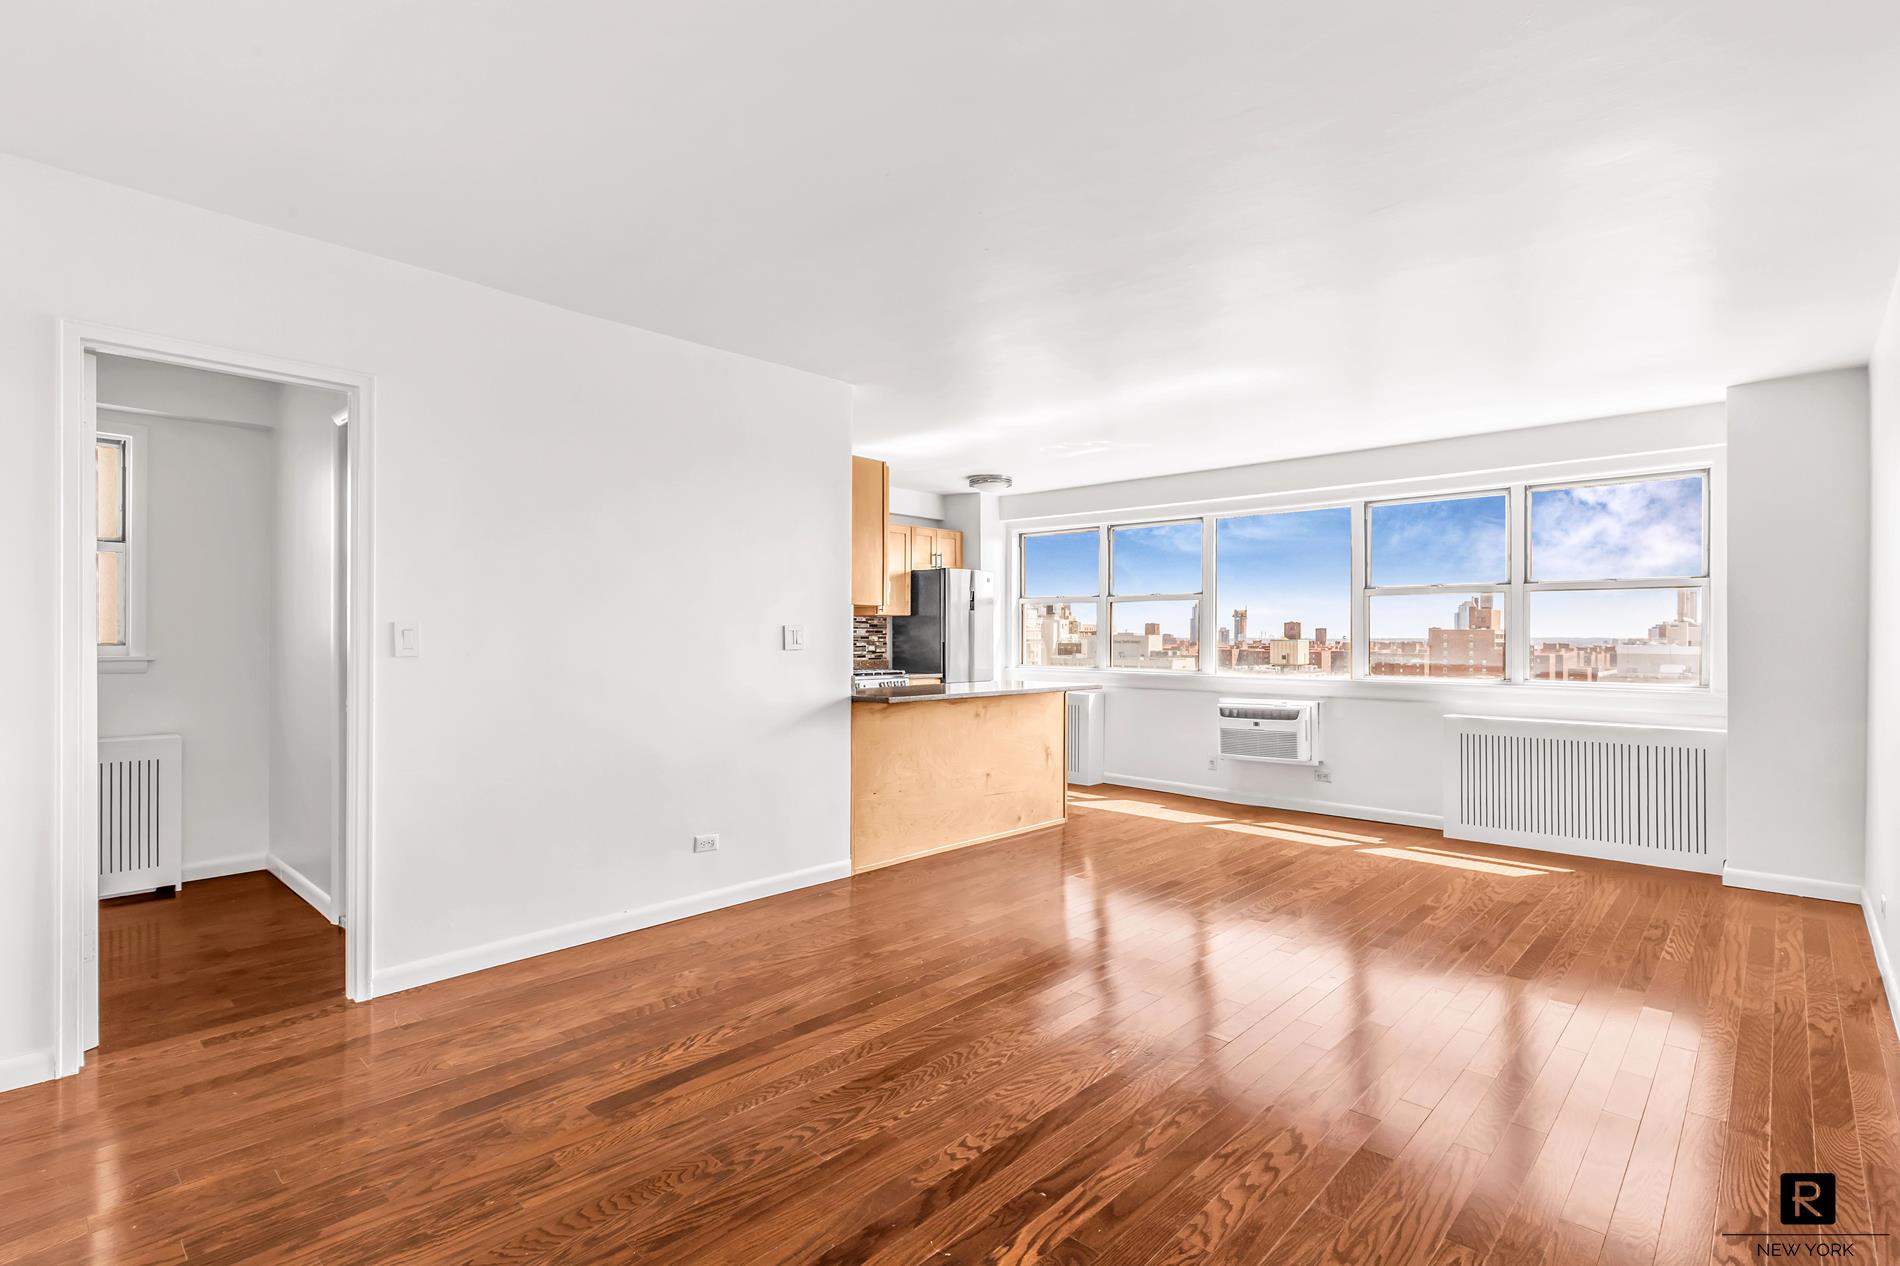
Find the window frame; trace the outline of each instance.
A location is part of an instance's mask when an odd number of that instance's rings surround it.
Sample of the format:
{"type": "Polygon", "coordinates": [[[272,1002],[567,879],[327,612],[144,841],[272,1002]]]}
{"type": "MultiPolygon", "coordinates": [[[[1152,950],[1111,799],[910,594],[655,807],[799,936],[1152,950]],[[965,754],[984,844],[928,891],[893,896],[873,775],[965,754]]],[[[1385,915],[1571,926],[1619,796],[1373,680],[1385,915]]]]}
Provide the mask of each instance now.
{"type": "Polygon", "coordinates": [[[1207,515],[1204,539],[1205,566],[1203,584],[1210,596],[1199,625],[1204,630],[1211,627],[1216,633],[1202,653],[1202,671],[1222,678],[1264,682],[1282,681],[1336,683],[1360,678],[1357,663],[1362,648],[1357,633],[1357,590],[1352,581],[1365,554],[1362,503],[1337,500],[1303,505],[1234,511],[1207,515]],[[1345,509],[1348,517],[1348,576],[1345,588],[1348,610],[1347,631],[1349,652],[1345,671],[1324,674],[1277,671],[1244,671],[1219,667],[1219,633],[1218,524],[1232,520],[1345,509]]]}
{"type": "Polygon", "coordinates": [[[1710,689],[1714,649],[1711,643],[1714,543],[1712,537],[1713,467],[1701,466],[1679,470],[1526,484],[1523,488],[1524,509],[1520,526],[1523,567],[1520,600],[1523,637],[1509,640],[1516,643],[1521,654],[1520,681],[1538,688],[1561,686],[1586,689],[1613,687],[1678,692],[1710,689]],[[1535,494],[1578,488],[1664,482],[1693,477],[1701,481],[1700,570],[1695,575],[1543,581],[1533,580],[1533,502],[1535,494]],[[1605,683],[1539,679],[1530,676],[1532,637],[1529,622],[1531,599],[1541,592],[1601,592],[1645,589],[1696,590],[1703,631],[1697,681],[1693,685],[1627,681],[1605,683]]]}
{"type": "Polygon", "coordinates": [[[112,542],[96,538],[95,549],[113,548],[120,556],[122,589],[121,618],[124,628],[124,644],[96,644],[99,671],[106,673],[143,673],[152,661],[148,644],[148,533],[143,469],[148,453],[148,430],[142,425],[115,421],[108,425],[103,422],[95,428],[95,444],[107,442],[120,444],[123,456],[122,489],[124,541],[112,542]]]}
{"type": "MultiPolygon", "coordinates": [[[[1090,669],[1100,669],[1106,666],[1102,630],[1107,614],[1105,599],[1109,573],[1107,561],[1107,524],[1040,530],[1024,530],[1016,533],[1014,595],[1011,637],[1010,667],[1023,670],[1022,615],[1025,606],[1087,603],[1093,605],[1097,613],[1095,662],[1090,669]],[[1091,530],[1096,535],[1096,594],[1028,595],[1022,592],[1027,574],[1027,551],[1029,538],[1063,535],[1081,535],[1091,530]]],[[[1079,665],[1031,666],[1030,671],[1071,671],[1083,667],[1079,665]]]]}
{"type": "Polygon", "coordinates": [[[1723,476],[1721,447],[1712,444],[1657,457],[1655,462],[1579,459],[1536,467],[1493,470],[1482,479],[1407,480],[1415,486],[1401,495],[1382,495],[1375,485],[1341,485],[1309,495],[1293,490],[1224,498],[1228,506],[1192,513],[1210,501],[1155,507],[1151,513],[1053,515],[1007,525],[1016,542],[1012,558],[1009,671],[1042,675],[1108,675],[1126,679],[1164,678],[1205,687],[1338,693],[1521,689],[1595,696],[1624,695],[1719,698],[1726,688],[1721,599],[1726,543],[1716,538],[1723,476]],[[1218,663],[1217,573],[1218,525],[1224,519],[1344,507],[1350,511],[1349,672],[1327,676],[1222,670],[1218,663]],[[1611,581],[1530,581],[1530,508],[1532,492],[1622,483],[1656,482],[1692,476],[1702,480],[1702,575],[1611,581]],[[1531,680],[1529,600],[1535,592],[1603,588],[1697,588],[1704,632],[1701,671],[1696,684],[1531,680]],[[1113,529],[1197,520],[1202,522],[1202,586],[1199,594],[1119,595],[1126,600],[1197,600],[1200,651],[1197,672],[1112,666],[1113,621],[1110,552],[1113,529]],[[1372,586],[1370,582],[1370,519],[1373,506],[1504,495],[1508,575],[1497,582],[1372,586]],[[1373,596],[1497,592],[1505,611],[1505,670],[1498,678],[1372,676],[1370,672],[1370,600],[1373,596]],[[1022,660],[1021,612],[1027,603],[1094,603],[1099,616],[1094,665],[1024,666],[1022,660]],[[1091,531],[1097,532],[1097,590],[1094,594],[1022,595],[1025,538],[1091,531]],[[1552,478],[1564,466],[1577,474],[1552,478]]]}
{"type": "MultiPolygon", "coordinates": [[[[1113,642],[1116,635],[1115,607],[1120,603],[1187,602],[1195,606],[1194,626],[1197,631],[1205,630],[1208,608],[1205,600],[1210,552],[1207,516],[1176,516],[1103,524],[1105,556],[1103,569],[1104,607],[1098,608],[1097,663],[1114,671],[1171,675],[1186,669],[1115,667],[1113,660],[1113,642]],[[1196,522],[1201,528],[1201,590],[1193,592],[1150,592],[1119,594],[1113,590],[1115,534],[1117,530],[1151,528],[1196,522]]],[[[1193,672],[1206,672],[1205,654],[1198,648],[1203,639],[1197,634],[1197,658],[1193,672]]]]}

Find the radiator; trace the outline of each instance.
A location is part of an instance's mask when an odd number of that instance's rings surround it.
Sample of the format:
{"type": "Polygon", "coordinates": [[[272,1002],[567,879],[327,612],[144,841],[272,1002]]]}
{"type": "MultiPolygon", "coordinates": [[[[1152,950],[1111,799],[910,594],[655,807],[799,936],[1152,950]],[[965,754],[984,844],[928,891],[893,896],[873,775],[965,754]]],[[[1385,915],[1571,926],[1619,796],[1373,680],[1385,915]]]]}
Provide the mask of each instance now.
{"type": "Polygon", "coordinates": [[[1454,715],[1445,717],[1443,817],[1447,837],[1706,872],[1720,872],[1724,859],[1725,732],[1707,729],[1454,715]]]}
{"type": "Polygon", "coordinates": [[[98,746],[99,895],[103,898],[180,885],[182,877],[181,807],[182,741],[178,735],[153,735],[99,740],[98,746]]]}
{"type": "Polygon", "coordinates": [[[1103,782],[1105,734],[1105,693],[1099,690],[1089,691],[1070,691],[1065,695],[1067,723],[1067,782],[1073,785],[1096,785],[1103,782]]]}

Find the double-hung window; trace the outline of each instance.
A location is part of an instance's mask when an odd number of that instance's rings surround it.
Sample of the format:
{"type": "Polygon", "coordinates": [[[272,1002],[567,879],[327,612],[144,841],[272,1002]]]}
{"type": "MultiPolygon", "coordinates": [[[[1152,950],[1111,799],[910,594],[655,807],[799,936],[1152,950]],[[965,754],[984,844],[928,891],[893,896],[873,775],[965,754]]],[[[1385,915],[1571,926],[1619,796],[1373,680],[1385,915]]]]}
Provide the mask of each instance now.
{"type": "Polygon", "coordinates": [[[1372,503],[1367,506],[1366,613],[1368,650],[1367,671],[1370,676],[1479,680],[1504,678],[1508,670],[1506,615],[1510,576],[1509,493],[1498,491],[1461,496],[1372,503]]]}
{"type": "Polygon", "coordinates": [[[1530,488],[1526,593],[1529,640],[1529,680],[1694,686],[1707,682],[1704,640],[1709,581],[1707,476],[1699,472],[1678,475],[1530,488]]]}
{"type": "Polygon", "coordinates": [[[96,548],[98,647],[100,655],[127,655],[130,646],[129,607],[131,576],[129,552],[129,437],[99,434],[95,446],[97,539],[96,548]]]}
{"type": "Polygon", "coordinates": [[[144,427],[125,425],[95,434],[97,658],[103,672],[143,672],[147,668],[145,616],[147,584],[144,532],[144,494],[140,483],[144,458],[144,427]]]}
{"type": "Polygon", "coordinates": [[[1020,663],[1024,667],[1096,667],[1097,659],[1098,618],[1101,582],[1101,529],[1089,528],[1078,531],[1026,534],[1021,539],[1020,663]]]}
{"type": "Polygon", "coordinates": [[[1109,528],[1110,613],[1111,624],[1110,667],[1168,671],[1198,671],[1199,617],[1202,583],[1203,520],[1195,519],[1109,528]]]}

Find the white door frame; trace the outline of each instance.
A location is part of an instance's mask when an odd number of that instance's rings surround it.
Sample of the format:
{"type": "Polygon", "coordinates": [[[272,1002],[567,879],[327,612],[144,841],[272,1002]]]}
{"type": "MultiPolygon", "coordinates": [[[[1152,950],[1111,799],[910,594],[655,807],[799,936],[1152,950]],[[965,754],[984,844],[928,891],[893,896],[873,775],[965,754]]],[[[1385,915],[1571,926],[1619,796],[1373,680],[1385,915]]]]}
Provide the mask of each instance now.
{"type": "Polygon", "coordinates": [[[98,1001],[97,746],[97,644],[94,439],[97,423],[86,367],[88,353],[102,353],[338,391],[348,396],[347,455],[349,522],[346,526],[348,623],[344,649],[344,816],[341,847],[341,917],[346,939],[346,996],[355,1002],[371,998],[371,707],[374,666],[371,597],[373,378],[366,374],[83,322],[58,322],[60,375],[58,528],[59,656],[55,737],[57,797],[56,919],[59,948],[56,972],[57,1076],[72,1075],[84,1064],[84,1052],[97,1044],[98,1001]]]}

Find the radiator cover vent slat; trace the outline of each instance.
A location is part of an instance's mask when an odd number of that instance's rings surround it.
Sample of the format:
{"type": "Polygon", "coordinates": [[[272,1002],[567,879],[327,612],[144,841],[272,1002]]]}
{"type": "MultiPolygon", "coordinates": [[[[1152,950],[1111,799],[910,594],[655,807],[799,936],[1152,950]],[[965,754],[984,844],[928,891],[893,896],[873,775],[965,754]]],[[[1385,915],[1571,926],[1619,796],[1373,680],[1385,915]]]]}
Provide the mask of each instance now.
{"type": "Polygon", "coordinates": [[[1446,717],[1444,818],[1448,837],[1713,872],[1721,871],[1724,854],[1725,734],[1716,730],[1463,716],[1446,717]]]}

